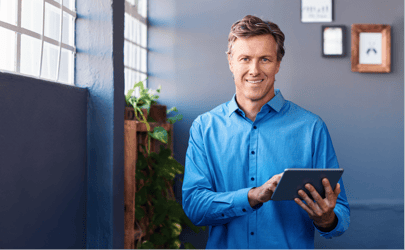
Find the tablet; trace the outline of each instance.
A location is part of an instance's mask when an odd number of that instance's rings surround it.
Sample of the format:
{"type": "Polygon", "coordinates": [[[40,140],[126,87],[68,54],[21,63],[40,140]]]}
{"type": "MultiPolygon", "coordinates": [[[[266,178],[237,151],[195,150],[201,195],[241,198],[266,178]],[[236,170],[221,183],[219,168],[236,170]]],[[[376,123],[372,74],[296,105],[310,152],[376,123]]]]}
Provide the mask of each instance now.
{"type": "Polygon", "coordinates": [[[288,168],[290,169],[285,169],[284,173],[271,198],[271,200],[277,201],[284,200],[294,200],[294,198],[298,198],[302,199],[298,192],[300,189],[306,192],[309,197],[313,200],[311,195],[305,187],[305,183],[310,183],[315,188],[322,198],[325,198],[325,191],[322,182],[322,178],[327,178],[329,181],[333,190],[335,189],[336,185],[344,171],[342,168],[326,169],[318,169],[296,168],[288,168]]]}

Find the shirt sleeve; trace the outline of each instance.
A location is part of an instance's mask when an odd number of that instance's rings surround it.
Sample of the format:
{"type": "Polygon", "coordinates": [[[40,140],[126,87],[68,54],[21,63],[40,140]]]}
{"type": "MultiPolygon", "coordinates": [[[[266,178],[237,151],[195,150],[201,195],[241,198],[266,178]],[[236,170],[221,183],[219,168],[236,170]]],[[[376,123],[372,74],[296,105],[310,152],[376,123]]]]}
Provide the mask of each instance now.
{"type": "Polygon", "coordinates": [[[250,206],[247,195],[251,187],[229,192],[216,192],[212,177],[210,171],[202,135],[202,128],[198,121],[194,121],[190,130],[190,134],[189,143],[186,155],[184,180],[182,187],[182,205],[185,213],[196,226],[216,225],[225,224],[237,217],[246,215],[261,207],[259,206],[255,209],[250,206]]]}
{"type": "MultiPolygon", "coordinates": [[[[339,168],[337,159],[328,130],[325,124],[322,120],[318,120],[317,124],[315,125],[313,141],[312,145],[313,149],[313,168],[339,168]]],[[[336,205],[334,211],[338,219],[338,223],[334,229],[328,232],[324,232],[322,231],[314,225],[314,226],[320,234],[322,236],[328,239],[342,235],[348,228],[350,223],[350,208],[347,199],[343,182],[341,177],[339,181],[341,191],[337,199],[336,205]]]]}

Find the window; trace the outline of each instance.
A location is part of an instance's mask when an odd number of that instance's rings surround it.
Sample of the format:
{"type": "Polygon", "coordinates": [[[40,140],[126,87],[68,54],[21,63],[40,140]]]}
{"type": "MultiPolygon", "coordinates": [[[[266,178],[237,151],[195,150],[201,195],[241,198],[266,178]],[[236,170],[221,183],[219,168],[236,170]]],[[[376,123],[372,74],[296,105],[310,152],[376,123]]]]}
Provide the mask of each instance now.
{"type": "Polygon", "coordinates": [[[59,82],[72,85],[74,84],[74,57],[76,50],[74,41],[75,21],[76,16],[75,7],[75,0],[0,0],[0,70],[3,71],[26,75],[59,82]]]}
{"type": "Polygon", "coordinates": [[[148,51],[147,46],[147,0],[125,0],[125,18],[124,39],[125,37],[124,46],[124,56],[125,78],[125,94],[136,82],[143,81],[146,88],[147,68],[147,55],[148,51]]]}

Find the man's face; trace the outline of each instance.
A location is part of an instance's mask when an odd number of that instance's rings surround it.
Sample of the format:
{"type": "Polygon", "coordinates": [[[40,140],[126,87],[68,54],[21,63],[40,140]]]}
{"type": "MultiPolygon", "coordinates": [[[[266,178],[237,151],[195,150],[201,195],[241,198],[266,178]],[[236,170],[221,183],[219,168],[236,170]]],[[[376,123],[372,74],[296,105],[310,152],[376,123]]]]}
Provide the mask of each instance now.
{"type": "Polygon", "coordinates": [[[275,76],[279,70],[280,64],[277,60],[277,45],[273,36],[269,34],[245,38],[237,38],[234,43],[232,49],[232,57],[228,56],[228,59],[231,72],[233,73],[236,87],[236,92],[238,103],[254,102],[265,103],[274,97],[274,86],[275,76]]]}

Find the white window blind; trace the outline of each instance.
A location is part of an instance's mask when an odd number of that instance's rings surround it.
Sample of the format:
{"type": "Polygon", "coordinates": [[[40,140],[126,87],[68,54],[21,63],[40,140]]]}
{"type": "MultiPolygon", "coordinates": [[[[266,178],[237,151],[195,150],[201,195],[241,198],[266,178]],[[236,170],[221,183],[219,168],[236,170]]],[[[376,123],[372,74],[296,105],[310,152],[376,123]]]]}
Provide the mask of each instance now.
{"type": "Polygon", "coordinates": [[[124,56],[125,78],[125,94],[136,82],[143,81],[146,88],[147,68],[147,55],[148,51],[147,46],[147,0],[125,0],[125,18],[124,39],[125,37],[124,46],[124,56]]]}
{"type": "Polygon", "coordinates": [[[75,0],[0,0],[0,70],[2,71],[31,76],[72,85],[74,84],[74,57],[76,50],[74,41],[75,39],[75,21],[76,17],[75,4],[75,0]]]}

